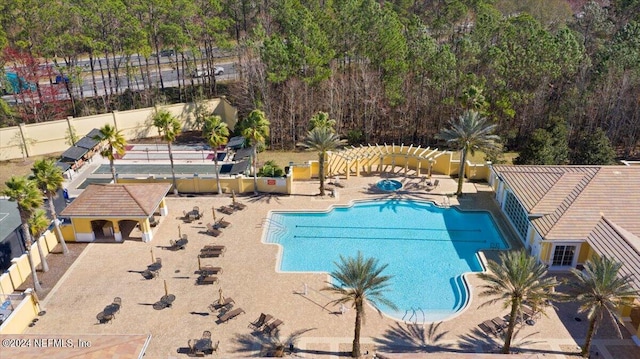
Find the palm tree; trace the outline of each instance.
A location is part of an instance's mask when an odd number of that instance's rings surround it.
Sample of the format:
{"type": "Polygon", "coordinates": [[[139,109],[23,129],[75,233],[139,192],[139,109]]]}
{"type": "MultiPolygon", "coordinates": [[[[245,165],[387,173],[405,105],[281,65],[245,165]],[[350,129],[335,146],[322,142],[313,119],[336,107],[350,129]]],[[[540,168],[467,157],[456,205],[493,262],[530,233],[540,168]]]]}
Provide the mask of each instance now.
{"type": "Polygon", "coordinates": [[[330,287],[324,289],[339,295],[341,297],[328,304],[340,304],[351,303],[355,310],[356,314],[353,345],[352,352],[352,357],[360,357],[360,335],[362,323],[364,316],[364,306],[368,301],[381,315],[381,312],[378,307],[379,303],[387,306],[396,311],[397,307],[391,302],[385,298],[384,293],[388,291],[389,282],[392,277],[380,274],[386,269],[387,265],[378,266],[378,260],[374,258],[364,258],[361,252],[359,252],[356,258],[346,258],[340,255],[340,263],[335,263],[337,270],[330,273],[330,275],[334,280],[330,283],[330,287]]]}
{"type": "Polygon", "coordinates": [[[267,119],[265,113],[260,110],[256,109],[251,111],[247,117],[244,124],[244,128],[242,132],[242,136],[249,140],[253,148],[253,164],[254,186],[254,194],[257,194],[257,149],[259,145],[264,145],[267,137],[269,136],[269,129],[270,123],[267,119]]]}
{"type": "Polygon", "coordinates": [[[53,219],[57,237],[65,256],[69,254],[68,248],[64,239],[57,219],[57,215],[53,200],[57,195],[57,193],[62,187],[64,180],[61,169],[56,166],[54,160],[41,159],[36,161],[35,162],[32,168],[33,178],[37,185],[47,198],[50,213],[53,219]]]}
{"type": "Polygon", "coordinates": [[[632,277],[629,275],[623,275],[619,273],[622,264],[604,256],[602,257],[595,257],[586,263],[584,271],[579,271],[572,268],[572,272],[575,276],[575,280],[570,283],[575,295],[576,300],[581,303],[579,312],[588,312],[589,325],[585,342],[582,348],[581,355],[587,358],[589,354],[592,338],[596,331],[599,323],[606,313],[612,319],[618,317],[617,310],[625,305],[631,305],[638,292],[631,287],[632,277]]]}
{"type": "Polygon", "coordinates": [[[101,156],[109,159],[110,167],[114,183],[117,183],[116,171],[114,163],[115,155],[122,155],[125,153],[126,141],[121,132],[116,130],[115,126],[106,124],[101,128],[99,130],[100,134],[93,138],[99,141],[104,141],[107,143],[100,152],[101,156]]]}
{"type": "MultiPolygon", "coordinates": [[[[554,288],[558,283],[555,277],[547,277],[547,270],[545,265],[537,262],[535,258],[529,255],[523,250],[500,253],[500,264],[492,260],[488,260],[488,272],[479,273],[479,277],[489,283],[482,286],[484,290],[479,296],[493,296],[497,297],[482,304],[483,306],[502,301],[505,308],[510,307],[510,318],[502,353],[507,354],[509,353],[517,317],[521,315],[523,302],[528,300],[537,303],[548,300],[560,300],[561,296],[555,293],[554,288]]],[[[543,308],[538,308],[542,312],[543,308]]]]}
{"type": "Polygon", "coordinates": [[[32,213],[43,204],[42,196],[34,181],[29,180],[25,177],[17,177],[13,176],[5,183],[6,187],[1,193],[8,197],[10,201],[14,201],[17,203],[21,221],[21,225],[28,256],[35,292],[41,292],[42,288],[37,277],[36,270],[31,252],[31,248],[33,241],[29,227],[28,221],[32,213]]]}
{"type": "Polygon", "coordinates": [[[50,222],[44,210],[40,208],[36,208],[31,215],[28,220],[29,227],[32,235],[36,242],[39,255],[41,259],[43,268],[43,272],[47,272],[49,269],[48,263],[46,262],[46,258],[42,249],[41,238],[42,240],[42,234],[46,231],[49,226],[50,222]]]}
{"type": "Polygon", "coordinates": [[[308,132],[304,142],[298,144],[299,146],[303,146],[311,150],[318,151],[319,166],[320,196],[325,196],[325,159],[327,151],[334,150],[339,147],[346,144],[346,140],[342,140],[333,132],[333,128],[329,127],[315,127],[314,129],[308,132]]]}
{"type": "Polygon", "coordinates": [[[214,150],[214,163],[217,186],[217,192],[219,195],[222,191],[220,181],[218,167],[217,150],[219,146],[228,142],[229,130],[227,124],[223,122],[220,116],[212,115],[205,118],[203,126],[203,135],[209,144],[214,150]]]}
{"type": "Polygon", "coordinates": [[[458,177],[458,185],[456,195],[461,196],[465,170],[467,154],[474,155],[476,150],[494,150],[499,148],[498,140],[499,136],[491,134],[497,125],[487,123],[487,120],[476,111],[468,110],[456,120],[450,120],[448,123],[448,128],[442,130],[436,137],[445,140],[449,143],[454,144],[457,148],[461,150],[461,156],[458,177]]]}
{"type": "Polygon", "coordinates": [[[313,115],[309,122],[310,126],[310,130],[321,127],[328,128],[335,132],[334,127],[336,123],[336,119],[330,119],[329,114],[325,112],[320,111],[313,115]]]}
{"type": "Polygon", "coordinates": [[[175,118],[172,114],[165,110],[158,110],[153,117],[153,124],[158,130],[160,136],[167,142],[173,182],[173,189],[174,195],[178,196],[177,184],[175,174],[172,150],[172,144],[180,133],[181,131],[181,125],[177,118],[175,118]]]}

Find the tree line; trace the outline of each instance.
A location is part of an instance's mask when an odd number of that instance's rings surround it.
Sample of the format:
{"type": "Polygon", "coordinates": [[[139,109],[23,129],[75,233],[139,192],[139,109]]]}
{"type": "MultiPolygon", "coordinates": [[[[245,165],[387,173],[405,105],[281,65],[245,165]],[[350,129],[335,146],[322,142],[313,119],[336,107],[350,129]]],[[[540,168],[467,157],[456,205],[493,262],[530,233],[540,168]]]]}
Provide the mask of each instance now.
{"type": "MultiPolygon", "coordinates": [[[[565,141],[572,147],[589,144],[586,134],[599,133],[623,156],[637,155],[640,125],[640,0],[611,0],[606,7],[591,0],[578,9],[571,9],[567,1],[463,0],[435,1],[313,0],[191,0],[111,0],[98,3],[84,0],[64,0],[46,7],[32,5],[33,0],[9,0],[0,18],[5,33],[0,33],[0,44],[5,48],[4,65],[8,64],[7,49],[57,63],[61,71],[71,75],[67,88],[76,84],[77,63],[82,56],[88,56],[99,67],[90,73],[94,84],[97,76],[107,85],[107,94],[98,97],[95,91],[73,101],[99,103],[104,112],[124,106],[146,106],[171,99],[189,101],[216,94],[215,76],[200,82],[186,75],[195,66],[215,64],[215,48],[233,49],[239,79],[229,84],[225,91],[242,116],[259,107],[272,124],[267,144],[274,149],[291,149],[306,136],[310,118],[319,111],[326,111],[336,120],[335,131],[352,143],[387,142],[441,145],[436,135],[449,120],[468,110],[477,111],[497,126],[496,131],[507,150],[519,150],[526,146],[536,130],[547,128],[550,121],[560,121],[566,129],[565,141]],[[163,68],[157,53],[166,48],[174,50],[179,87],[168,90],[150,80],[152,72],[163,68]]],[[[74,111],[84,110],[79,103],[74,111]]]]}

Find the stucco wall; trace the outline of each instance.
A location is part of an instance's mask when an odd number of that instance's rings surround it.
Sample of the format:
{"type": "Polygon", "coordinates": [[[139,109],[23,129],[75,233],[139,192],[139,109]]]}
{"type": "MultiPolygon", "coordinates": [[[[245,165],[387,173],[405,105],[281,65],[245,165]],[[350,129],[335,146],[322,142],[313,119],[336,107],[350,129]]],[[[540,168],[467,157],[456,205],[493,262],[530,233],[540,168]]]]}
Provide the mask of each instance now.
{"type": "MultiPolygon", "coordinates": [[[[6,128],[0,128],[0,161],[23,158],[22,147],[25,151],[24,156],[33,156],[65,151],[70,146],[67,139],[69,128],[73,128],[79,139],[95,128],[99,128],[106,124],[111,124],[123,132],[124,137],[128,140],[159,135],[157,131],[151,124],[151,117],[156,109],[152,107],[127,111],[116,111],[112,113],[76,118],[70,117],[64,120],[24,125],[6,128]]],[[[209,110],[222,117],[232,131],[237,121],[237,110],[224,99],[212,99],[202,104],[209,110]]],[[[177,116],[183,126],[183,130],[193,130],[195,125],[194,116],[196,106],[192,103],[182,103],[158,107],[168,111],[177,116]]]]}

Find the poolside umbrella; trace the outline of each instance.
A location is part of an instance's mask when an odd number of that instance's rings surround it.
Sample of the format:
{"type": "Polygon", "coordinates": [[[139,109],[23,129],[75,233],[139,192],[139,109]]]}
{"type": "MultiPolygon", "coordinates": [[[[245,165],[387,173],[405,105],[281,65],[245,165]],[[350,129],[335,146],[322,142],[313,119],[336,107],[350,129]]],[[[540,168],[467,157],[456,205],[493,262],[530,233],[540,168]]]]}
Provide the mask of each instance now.
{"type": "Polygon", "coordinates": [[[151,255],[151,259],[152,259],[151,263],[154,263],[155,261],[154,253],[153,252],[153,248],[151,248],[150,251],[151,255]]]}
{"type": "Polygon", "coordinates": [[[236,202],[235,192],[236,191],[232,190],[232,203],[235,204],[236,202]]]}
{"type": "Polygon", "coordinates": [[[169,292],[168,294],[168,288],[167,283],[165,278],[164,282],[165,296],[168,296],[169,292]]]}
{"type": "Polygon", "coordinates": [[[181,231],[181,227],[182,226],[178,225],[178,230],[179,234],[178,238],[182,238],[181,231]]]}
{"type": "Polygon", "coordinates": [[[198,267],[200,271],[201,269],[201,260],[199,256],[197,257],[198,261],[198,267]]]}
{"type": "Polygon", "coordinates": [[[215,208],[214,207],[210,208],[212,209],[213,220],[214,224],[216,220],[215,208]]]}
{"type": "Polygon", "coordinates": [[[223,291],[221,287],[219,290],[219,304],[225,303],[224,302],[224,300],[223,291]]]}

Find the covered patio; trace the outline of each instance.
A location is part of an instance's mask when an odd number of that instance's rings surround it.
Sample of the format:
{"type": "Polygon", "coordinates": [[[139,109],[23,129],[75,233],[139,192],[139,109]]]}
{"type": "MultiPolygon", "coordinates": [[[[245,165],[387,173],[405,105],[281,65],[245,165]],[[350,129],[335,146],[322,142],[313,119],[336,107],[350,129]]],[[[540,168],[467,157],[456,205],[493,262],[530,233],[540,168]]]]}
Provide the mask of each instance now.
{"type": "Polygon", "coordinates": [[[152,223],[159,221],[154,216],[165,217],[168,213],[165,197],[172,186],[168,183],[150,183],[148,184],[91,184],[66,208],[60,213],[61,217],[70,219],[73,230],[73,238],[64,238],[69,241],[91,242],[99,239],[106,240],[113,240],[119,242],[125,239],[139,239],[145,243],[153,239],[152,223]],[[139,236],[134,235],[139,231],[139,236]]]}

